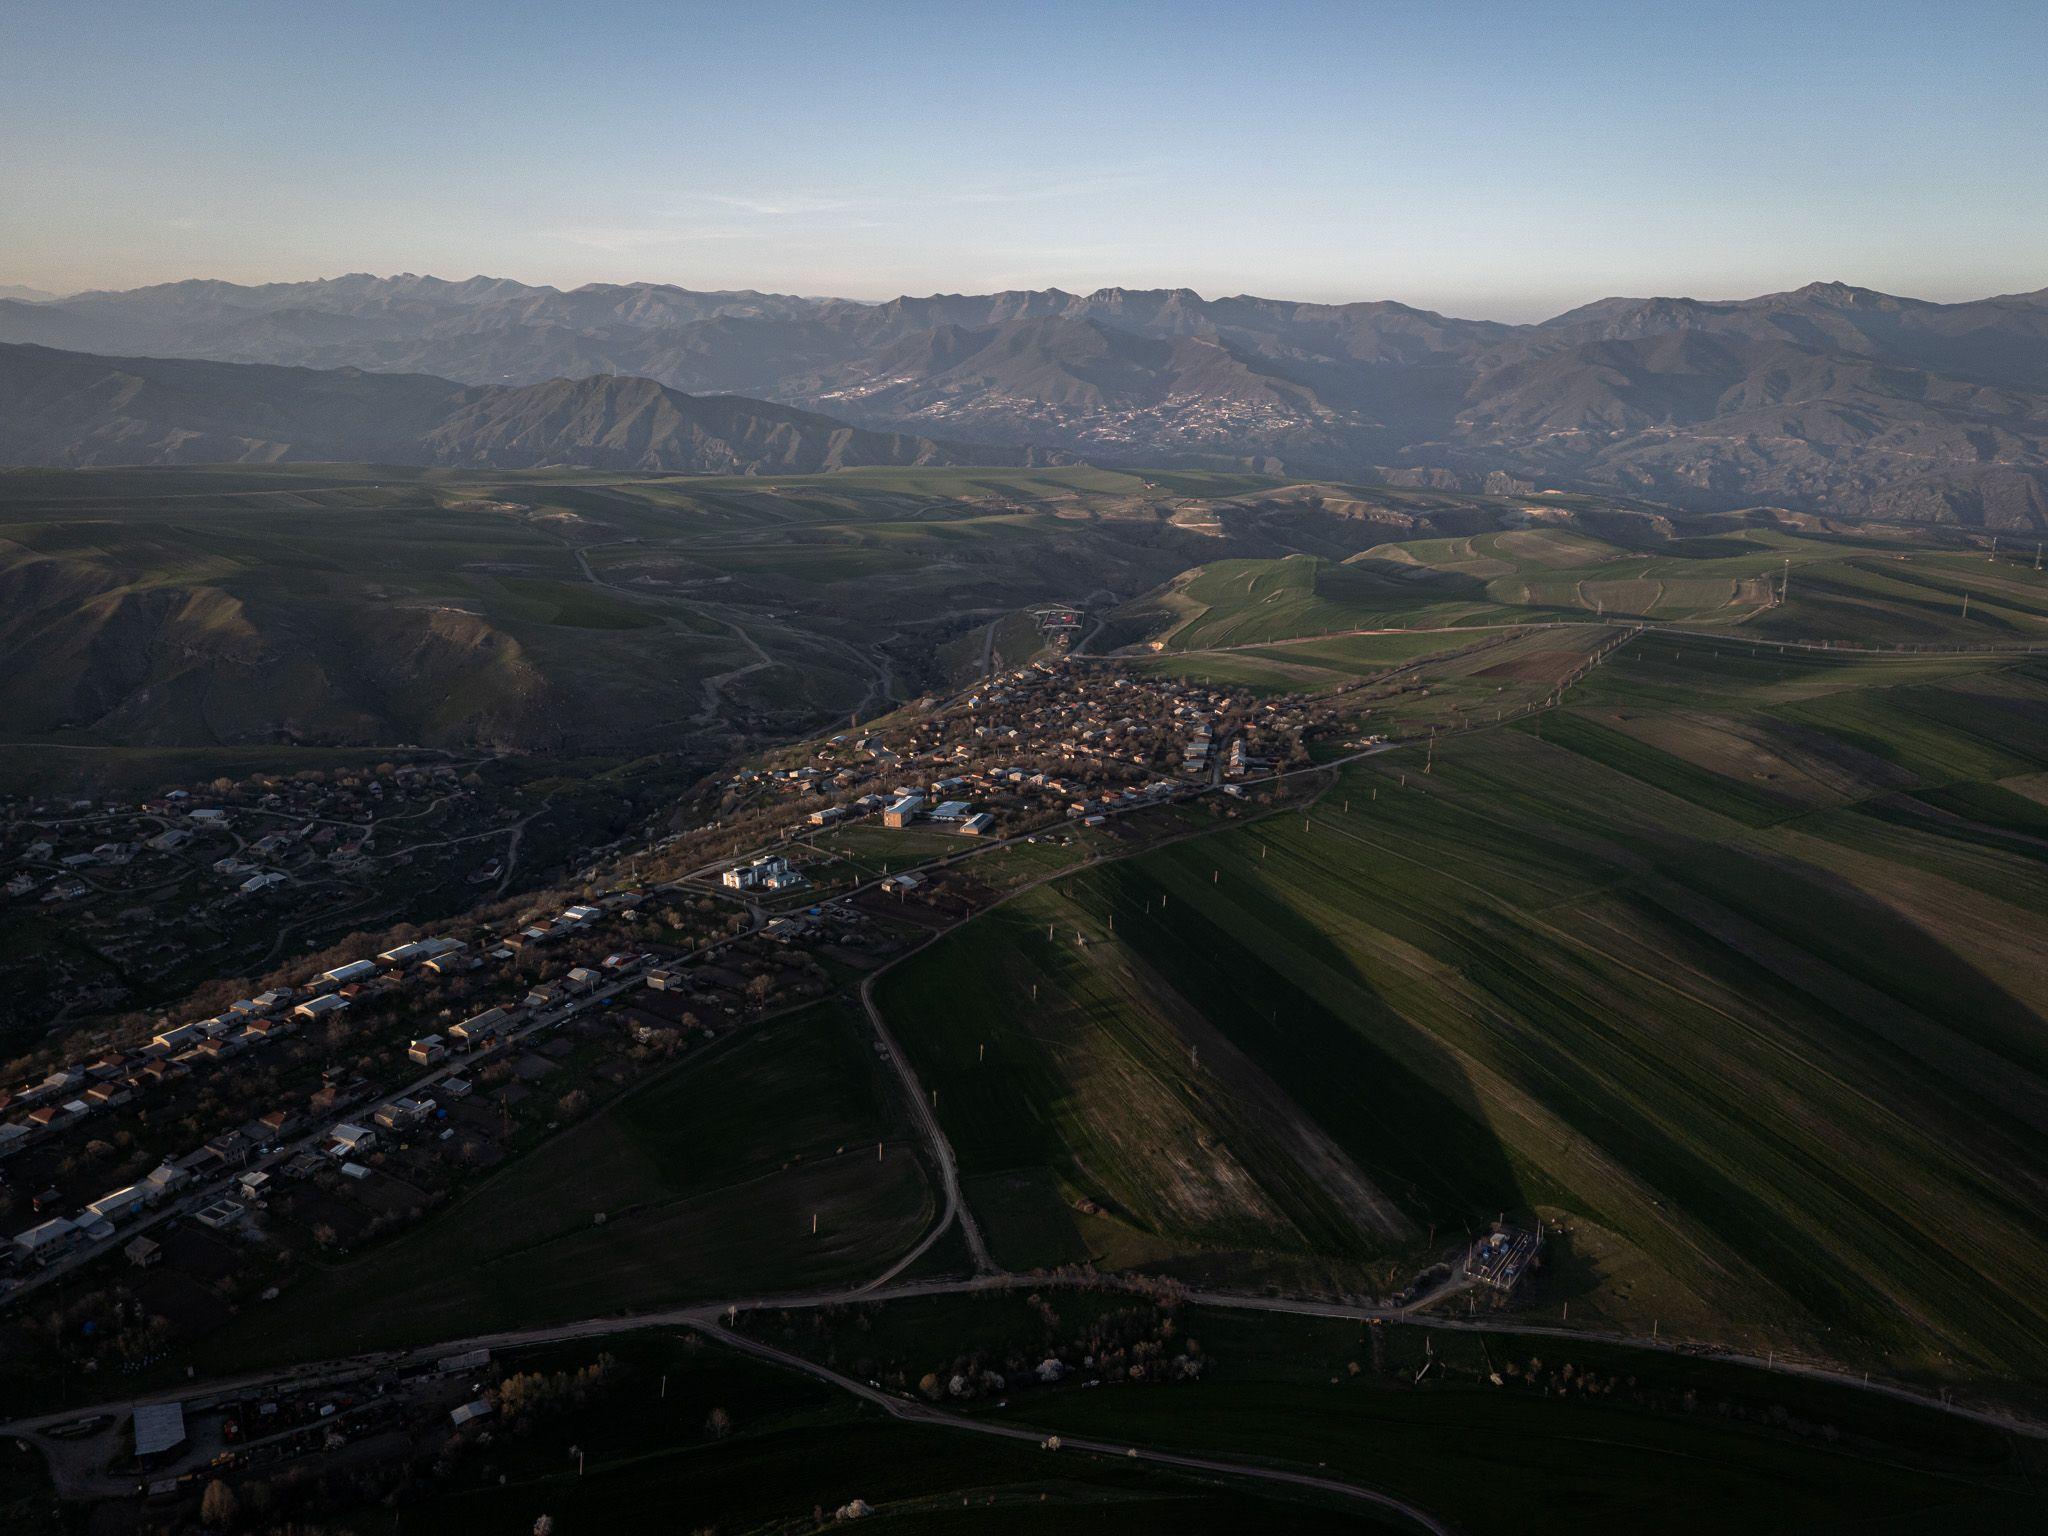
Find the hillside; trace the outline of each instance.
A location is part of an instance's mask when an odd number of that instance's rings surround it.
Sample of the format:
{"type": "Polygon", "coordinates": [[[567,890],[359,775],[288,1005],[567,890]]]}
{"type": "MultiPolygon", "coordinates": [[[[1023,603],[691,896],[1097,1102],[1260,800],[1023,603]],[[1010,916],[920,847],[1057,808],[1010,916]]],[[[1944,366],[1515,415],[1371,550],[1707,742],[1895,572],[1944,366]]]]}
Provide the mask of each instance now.
{"type": "MultiPolygon", "coordinates": [[[[768,398],[916,440],[952,435],[1120,462],[1250,466],[1296,475],[1403,480],[1477,491],[1492,475],[1543,487],[1648,496],[1707,511],[1765,504],[1852,517],[1906,518],[2020,530],[2048,526],[2048,298],[2040,291],[1945,305],[1829,282],[1744,300],[1612,297],[1531,326],[1470,321],[1383,301],[1326,306],[1242,295],[1209,300],[1187,289],[1032,290],[905,297],[875,305],[744,291],[698,292],[664,284],[598,284],[567,291],[502,279],[350,276],[252,287],[199,280],[36,303],[0,299],[0,340],[92,352],[431,375],[473,386],[528,386],[563,379],[632,375],[675,390],[768,398]]],[[[626,407],[625,441],[654,436],[683,460],[695,452],[696,430],[666,431],[626,407]]],[[[606,426],[578,445],[615,468],[631,455],[606,426]]],[[[927,453],[922,446],[847,445],[853,462],[904,462],[868,454],[927,453]]],[[[461,462],[458,444],[430,446],[434,462],[461,462]]],[[[528,434],[486,431],[496,453],[528,434]]]]}
{"type": "Polygon", "coordinates": [[[552,380],[525,386],[462,385],[431,376],[158,358],[114,358],[23,345],[0,347],[0,463],[56,467],[348,461],[525,468],[564,464],[614,471],[749,473],[807,473],[864,466],[1023,462],[1034,454],[861,429],[807,411],[729,396],[694,398],[646,379],[605,376],[552,380]]]}
{"type": "MultiPolygon", "coordinates": [[[[1135,595],[1208,558],[1277,556],[1305,543],[1338,559],[1384,539],[1388,526],[1327,488],[1275,487],[1248,477],[1185,476],[1170,499],[1137,476],[1085,469],[851,469],[811,477],[405,468],[321,464],[0,471],[0,737],[82,748],[396,744],[609,753],[671,750],[736,731],[783,734],[885,707],[936,680],[937,651],[958,636],[978,661],[984,625],[1039,603],[1135,595]]],[[[364,378],[445,427],[448,452],[532,462],[566,440],[637,463],[738,453],[754,468],[822,454],[844,467],[875,435],[842,429],[819,436],[735,400],[685,400],[644,381],[569,381],[517,391],[460,390],[471,403],[449,417],[442,382],[194,363],[163,370],[325,385],[295,399],[239,399],[274,448],[302,423],[323,448],[358,428],[347,413],[364,378]],[[281,427],[283,404],[307,414],[281,427]]],[[[1493,514],[1467,499],[1396,493],[1380,517],[1467,522],[1493,514]]],[[[147,405],[165,374],[153,371],[136,394],[147,405]]],[[[231,440],[213,428],[209,452],[231,440]]]]}

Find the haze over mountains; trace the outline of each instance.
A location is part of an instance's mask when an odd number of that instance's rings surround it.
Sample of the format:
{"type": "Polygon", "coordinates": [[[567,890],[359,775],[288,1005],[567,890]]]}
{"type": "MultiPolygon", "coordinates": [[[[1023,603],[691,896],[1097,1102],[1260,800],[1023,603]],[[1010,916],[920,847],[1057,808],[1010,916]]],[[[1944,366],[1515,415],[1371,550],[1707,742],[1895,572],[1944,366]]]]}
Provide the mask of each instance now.
{"type": "MultiPolygon", "coordinates": [[[[679,397],[616,381],[585,395],[553,380],[647,378],[671,391],[745,396],[817,412],[891,438],[789,453],[679,452],[644,468],[793,468],[862,462],[956,461],[962,442],[1128,463],[1245,464],[1290,473],[1480,485],[1507,481],[1645,495],[1700,508],[1769,503],[1847,515],[1938,519],[2020,529],[2048,524],[2048,291],[1940,305],[1830,282],[1744,301],[1612,298],[1527,326],[1456,319],[1389,302],[1319,305],[1241,296],[1210,300],[1184,289],[941,295],[870,304],[743,291],[703,293],[661,284],[591,285],[568,292],[501,279],[352,276],[251,287],[199,280],[39,303],[0,301],[0,340],[92,353],[438,376],[459,386],[548,387],[545,398],[463,397],[446,426],[427,422],[418,379],[375,397],[372,383],[291,386],[346,397],[366,434],[430,462],[636,466],[641,435],[697,443],[697,425],[655,433],[645,415],[693,416],[679,397]],[[632,421],[626,458],[611,457],[614,412],[632,421]]],[[[216,373],[221,408],[195,425],[158,413],[139,431],[96,417],[71,426],[47,403],[36,431],[5,424],[1,452],[18,463],[113,462],[112,454],[195,456],[214,441],[288,442],[290,458],[351,448],[347,434],[284,433],[240,413],[279,381],[237,387],[216,373]]],[[[740,439],[833,436],[834,423],[794,424],[764,404],[740,439]]],[[[199,375],[168,376],[128,361],[155,396],[207,388],[199,375]]],[[[724,445],[736,434],[713,426],[701,434],[724,445]]]]}

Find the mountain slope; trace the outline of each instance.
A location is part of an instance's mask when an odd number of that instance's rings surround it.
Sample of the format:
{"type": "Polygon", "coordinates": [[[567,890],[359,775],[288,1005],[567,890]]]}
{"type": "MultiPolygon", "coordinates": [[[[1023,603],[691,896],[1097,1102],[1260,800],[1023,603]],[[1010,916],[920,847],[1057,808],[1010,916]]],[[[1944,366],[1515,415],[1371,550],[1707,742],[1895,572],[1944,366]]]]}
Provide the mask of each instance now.
{"type": "Polygon", "coordinates": [[[0,346],[0,463],[65,467],[109,465],[342,460],[516,468],[566,464],[604,469],[676,472],[812,472],[856,466],[1024,462],[1027,450],[986,449],[917,436],[859,429],[814,413],[737,397],[693,398],[645,379],[606,376],[555,380],[523,387],[466,386],[430,376],[170,359],[100,357],[33,346],[0,346]]]}
{"type": "MultiPolygon", "coordinates": [[[[1707,509],[1771,503],[1840,516],[1906,516],[2039,528],[2048,487],[2041,423],[2048,400],[2048,290],[1942,305],[1832,282],[1741,300],[1607,298],[1533,326],[1464,320],[1393,303],[1313,304],[1243,295],[1208,300],[1188,289],[1029,290],[900,298],[881,304],[641,283],[558,290],[504,279],[350,276],[255,287],[197,281],[34,304],[0,301],[0,339],[87,351],[428,375],[469,385],[529,386],[604,375],[644,378],[677,391],[754,396],[849,418],[856,427],[922,439],[951,434],[1132,463],[1243,464],[1316,476],[1421,480],[1477,488],[1493,475],[1544,486],[1649,495],[1707,509]]],[[[621,420],[593,432],[579,406],[566,432],[589,451],[696,453],[697,428],[658,427],[638,398],[620,403],[621,420]]],[[[490,410],[492,452],[547,452],[544,433],[506,432],[490,410]]],[[[705,433],[706,462],[728,466],[730,430],[705,433]]],[[[850,442],[815,461],[909,450],[850,442]]],[[[766,432],[738,435],[778,463],[782,440],[766,432]]]]}

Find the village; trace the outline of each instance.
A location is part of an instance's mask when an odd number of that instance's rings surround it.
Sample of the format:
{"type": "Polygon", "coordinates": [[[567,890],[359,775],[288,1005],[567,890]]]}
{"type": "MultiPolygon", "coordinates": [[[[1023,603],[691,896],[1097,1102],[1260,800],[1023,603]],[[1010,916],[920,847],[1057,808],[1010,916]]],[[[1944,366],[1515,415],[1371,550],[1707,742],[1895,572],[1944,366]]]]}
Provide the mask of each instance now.
{"type": "MultiPolygon", "coordinates": [[[[1071,822],[1090,827],[1117,810],[1161,802],[1192,788],[1216,788],[1242,799],[1245,781],[1308,764],[1308,742],[1338,728],[1338,709],[1295,695],[1268,697],[1133,672],[1115,664],[1058,659],[1006,672],[945,701],[921,701],[867,726],[787,751],[730,776],[718,820],[703,835],[673,839],[668,861],[694,858],[723,838],[800,844],[829,870],[835,854],[853,846],[880,847],[869,837],[849,845],[833,835],[864,820],[895,831],[918,829],[981,839],[1036,834],[1071,822]]],[[[793,889],[799,870],[762,867],[756,873],[733,870],[725,882],[733,889],[793,889]]]]}
{"type": "MultiPolygon", "coordinates": [[[[819,999],[1000,897],[1006,852],[1067,861],[1155,837],[1188,798],[1254,799],[1336,724],[1328,708],[1063,662],[1037,664],[738,770],[717,787],[716,816],[593,864],[577,891],[425,931],[400,926],[381,949],[340,946],[269,968],[236,997],[205,987],[150,1028],[77,1057],[30,1053],[27,1073],[0,1090],[0,1305],[35,1304],[16,1327],[32,1346],[92,1371],[145,1372],[168,1348],[289,1287],[300,1268],[413,1224],[504,1159],[526,1152],[639,1080],[750,1022],[819,999]]],[[[72,841],[125,816],[178,832],[177,852],[234,834],[236,846],[257,854],[251,816],[186,794],[154,798],[132,813],[77,806],[72,841]]],[[[364,801],[460,793],[452,774],[429,772],[402,787],[340,786],[364,801]]],[[[332,851],[362,858],[374,818],[324,817],[332,851]]],[[[326,786],[266,791],[280,802],[254,809],[303,817],[326,786]]]]}
{"type": "Polygon", "coordinates": [[[60,930],[65,942],[41,948],[35,965],[4,960],[13,1022],[26,1023],[28,1010],[81,1015],[122,1007],[141,988],[245,968],[283,950],[292,935],[369,921],[417,902],[439,885],[458,898],[498,879],[513,811],[483,794],[468,764],[384,764],[352,772],[312,770],[289,776],[256,775],[168,789],[136,802],[102,798],[0,802],[0,890],[22,925],[60,930]]]}

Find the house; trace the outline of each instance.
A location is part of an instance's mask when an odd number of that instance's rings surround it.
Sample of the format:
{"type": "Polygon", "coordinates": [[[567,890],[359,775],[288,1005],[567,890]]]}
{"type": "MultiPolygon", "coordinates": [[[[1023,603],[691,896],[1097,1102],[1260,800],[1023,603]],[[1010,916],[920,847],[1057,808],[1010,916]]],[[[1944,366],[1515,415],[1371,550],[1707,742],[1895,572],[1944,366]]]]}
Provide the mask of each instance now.
{"type": "Polygon", "coordinates": [[[576,925],[585,925],[602,915],[599,908],[582,904],[567,907],[562,914],[563,919],[576,925]]]}
{"type": "Polygon", "coordinates": [[[189,1173],[168,1158],[144,1178],[145,1182],[154,1186],[161,1195],[181,1186],[189,1180],[189,1173]]]}
{"type": "Polygon", "coordinates": [[[378,1144],[377,1132],[370,1128],[344,1122],[336,1125],[331,1132],[326,1150],[330,1157],[337,1158],[356,1156],[374,1150],[378,1144]]]}
{"type": "Polygon", "coordinates": [[[221,1199],[206,1206],[196,1213],[195,1219],[211,1229],[225,1231],[238,1224],[246,1212],[246,1207],[239,1202],[229,1199],[221,1199]]]}
{"type": "Polygon", "coordinates": [[[450,1414],[451,1423],[458,1428],[492,1415],[495,1411],[493,1402],[487,1398],[480,1398],[456,1407],[450,1414]]]}
{"type": "Polygon", "coordinates": [[[448,1053],[441,1035],[433,1034],[411,1041],[408,1050],[408,1058],[416,1064],[424,1066],[434,1065],[445,1059],[448,1053]]]}
{"type": "Polygon", "coordinates": [[[139,1268],[151,1267],[161,1261],[162,1255],[161,1244],[145,1236],[138,1236],[125,1246],[123,1252],[132,1266],[139,1268]]]}
{"type": "Polygon", "coordinates": [[[366,959],[351,962],[322,973],[316,978],[316,982],[332,989],[346,984],[363,980],[375,974],[378,969],[377,962],[366,959]]]}
{"type": "Polygon", "coordinates": [[[152,1040],[148,1049],[160,1055],[171,1055],[194,1046],[203,1037],[200,1026],[196,1023],[188,1023],[158,1034],[152,1040]]]}
{"type": "Polygon", "coordinates": [[[260,1145],[268,1147],[276,1146],[298,1128],[301,1117],[296,1111],[280,1108],[260,1117],[256,1123],[261,1129],[261,1134],[257,1139],[260,1145]]]}
{"type": "Polygon", "coordinates": [[[260,1200],[273,1177],[266,1171],[254,1170],[241,1175],[237,1182],[244,1195],[252,1199],[260,1200]]]}
{"type": "Polygon", "coordinates": [[[580,966],[571,969],[564,979],[565,984],[572,992],[587,992],[596,987],[603,979],[601,972],[580,966]]]}
{"type": "Polygon", "coordinates": [[[271,890],[288,883],[288,877],[280,872],[271,871],[254,875],[242,883],[238,890],[243,894],[258,894],[271,890]]]}
{"type": "Polygon", "coordinates": [[[881,889],[894,892],[900,895],[921,887],[925,882],[922,877],[913,872],[907,872],[888,877],[880,882],[881,889]]]}
{"type": "Polygon", "coordinates": [[[436,1106],[432,1099],[418,1100],[402,1097],[380,1108],[372,1115],[376,1125],[386,1130],[399,1131],[411,1128],[431,1115],[436,1106]]]}
{"type": "Polygon", "coordinates": [[[154,1202],[159,1192],[153,1187],[144,1183],[125,1187],[102,1197],[85,1208],[85,1214],[97,1221],[119,1222],[129,1218],[154,1202]]]}
{"type": "Polygon", "coordinates": [[[293,1011],[295,1016],[309,1020],[316,1020],[345,1009],[349,1006],[349,999],[331,992],[311,998],[295,1007],[293,1011]]]}
{"type": "Polygon", "coordinates": [[[133,1412],[132,1423],[137,1458],[146,1458],[172,1450],[185,1443],[187,1436],[182,1403],[173,1402],[156,1404],[138,1404],[133,1412]]]}
{"type": "Polygon", "coordinates": [[[84,1240],[79,1224],[58,1216],[21,1232],[13,1239],[15,1249],[24,1260],[45,1263],[84,1240]]]}
{"type": "Polygon", "coordinates": [[[994,827],[994,818],[992,814],[984,812],[969,816],[961,822],[959,829],[964,836],[981,836],[986,834],[994,827]]]}
{"type": "Polygon", "coordinates": [[[433,937],[401,945],[378,956],[378,962],[384,966],[395,969],[459,952],[467,948],[467,941],[446,937],[433,937]]]}
{"type": "Polygon", "coordinates": [[[157,1087],[189,1074],[189,1070],[183,1063],[168,1059],[159,1059],[148,1062],[137,1074],[139,1081],[150,1087],[157,1087]]]}
{"type": "Polygon", "coordinates": [[[911,824],[926,804],[924,797],[918,794],[906,794],[886,807],[882,813],[884,825],[893,828],[903,828],[911,824]]]}
{"type": "Polygon", "coordinates": [[[448,1031],[448,1038],[468,1049],[472,1049],[497,1037],[510,1022],[510,1014],[503,1007],[493,1007],[454,1026],[448,1031]]]}

